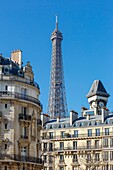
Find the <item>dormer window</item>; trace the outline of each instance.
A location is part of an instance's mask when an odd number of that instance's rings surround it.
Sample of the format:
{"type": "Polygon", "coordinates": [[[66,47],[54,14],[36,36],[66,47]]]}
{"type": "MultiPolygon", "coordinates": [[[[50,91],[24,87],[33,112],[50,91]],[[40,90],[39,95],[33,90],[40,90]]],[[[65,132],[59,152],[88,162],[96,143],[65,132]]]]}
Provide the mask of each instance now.
{"type": "Polygon", "coordinates": [[[50,129],[52,129],[52,125],[50,125],[50,129]]]}
{"type": "Polygon", "coordinates": [[[91,122],[89,122],[89,126],[91,126],[91,122]]]}
{"type": "Polygon", "coordinates": [[[58,128],[61,128],[61,124],[59,124],[58,128]]]}
{"type": "Polygon", "coordinates": [[[5,85],[5,91],[9,90],[8,89],[8,85],[5,85]]]}

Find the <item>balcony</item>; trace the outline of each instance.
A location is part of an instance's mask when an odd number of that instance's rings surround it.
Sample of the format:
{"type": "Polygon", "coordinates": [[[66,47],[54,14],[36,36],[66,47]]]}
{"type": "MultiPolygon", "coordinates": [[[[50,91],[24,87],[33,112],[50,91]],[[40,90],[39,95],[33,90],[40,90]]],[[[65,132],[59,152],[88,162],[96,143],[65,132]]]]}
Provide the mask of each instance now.
{"type": "Polygon", "coordinates": [[[78,151],[85,150],[83,151],[97,150],[101,150],[102,148],[101,144],[98,148],[94,146],[89,147],[85,146],[81,146],[75,147],[75,148],[71,146],[69,147],[60,148],[59,146],[59,148],[55,148],[54,151],[58,152],[67,151],[72,151],[70,150],[74,151],[78,151]]]}
{"type": "Polygon", "coordinates": [[[54,163],[53,160],[49,160],[48,162],[49,164],[53,164],[54,163]]]}
{"type": "Polygon", "coordinates": [[[64,163],[64,159],[60,159],[59,162],[59,164],[64,163]]]}
{"type": "Polygon", "coordinates": [[[28,136],[24,135],[21,135],[21,139],[28,139],[28,136]]]}
{"type": "Polygon", "coordinates": [[[20,113],[19,116],[19,120],[24,121],[31,121],[31,115],[26,114],[26,115],[22,113],[20,113]]]}
{"type": "Polygon", "coordinates": [[[14,98],[24,100],[28,102],[28,101],[36,104],[40,106],[42,110],[42,105],[38,99],[28,95],[15,92],[5,91],[0,91],[0,99],[1,97],[4,98],[11,99],[9,98],[16,99],[14,98]]]}
{"type": "Polygon", "coordinates": [[[29,143],[30,142],[28,136],[26,135],[21,135],[19,141],[17,142],[22,143],[29,143]]]}
{"type": "Polygon", "coordinates": [[[78,166],[79,165],[78,160],[79,159],[72,159],[72,166],[78,166]]]}
{"type": "Polygon", "coordinates": [[[73,159],[72,162],[74,163],[78,163],[78,159],[73,159]]]}
{"type": "Polygon", "coordinates": [[[0,162],[1,160],[5,160],[5,158],[7,158],[11,160],[22,162],[30,162],[38,164],[42,164],[43,166],[43,162],[41,158],[31,157],[24,156],[14,155],[4,154],[0,154],[0,162]]]}
{"type": "MultiPolygon", "coordinates": [[[[67,135],[69,136],[63,135],[64,136],[60,135],[53,136],[53,138],[49,138],[51,137],[49,135],[45,136],[42,136],[42,139],[51,139],[55,141],[63,141],[67,140],[65,141],[69,140],[73,140],[76,139],[74,140],[79,139],[96,139],[100,138],[105,137],[105,133],[103,132],[101,132],[101,133],[97,135],[96,133],[92,133],[92,136],[88,136],[88,134],[78,134],[78,136],[77,136],[73,134],[67,135]]],[[[113,132],[111,132],[110,131],[109,136],[106,137],[113,137],[113,132]]]]}

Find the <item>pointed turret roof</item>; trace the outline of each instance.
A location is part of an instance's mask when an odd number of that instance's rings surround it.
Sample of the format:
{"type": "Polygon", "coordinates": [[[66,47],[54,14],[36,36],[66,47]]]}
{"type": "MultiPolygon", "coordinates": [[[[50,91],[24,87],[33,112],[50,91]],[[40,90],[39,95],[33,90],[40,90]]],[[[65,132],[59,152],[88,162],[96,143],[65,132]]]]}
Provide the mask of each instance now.
{"type": "Polygon", "coordinates": [[[105,97],[109,97],[110,96],[107,92],[102,83],[100,80],[95,80],[92,85],[90,90],[87,96],[87,98],[91,97],[95,95],[97,95],[105,97]]]}

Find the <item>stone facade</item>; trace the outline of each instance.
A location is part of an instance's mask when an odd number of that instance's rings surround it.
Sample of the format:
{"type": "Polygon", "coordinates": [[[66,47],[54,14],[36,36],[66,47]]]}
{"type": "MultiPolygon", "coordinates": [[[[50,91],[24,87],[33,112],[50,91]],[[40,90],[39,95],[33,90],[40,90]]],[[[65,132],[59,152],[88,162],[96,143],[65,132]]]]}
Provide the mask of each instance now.
{"type": "Polygon", "coordinates": [[[42,139],[42,152],[44,160],[44,170],[101,170],[113,170],[113,114],[107,108],[107,103],[109,95],[100,80],[95,80],[87,96],[90,107],[89,109],[82,106],[82,115],[78,117],[78,113],[72,110],[69,117],[65,118],[50,119],[49,115],[43,114],[42,118],[43,128],[41,133],[42,139]]]}
{"type": "Polygon", "coordinates": [[[29,61],[23,68],[22,61],[22,52],[19,50],[12,52],[10,60],[6,58],[1,55],[0,58],[0,170],[38,170],[42,169],[43,165],[42,161],[40,157],[40,135],[41,125],[40,114],[42,110],[42,105],[38,99],[40,91],[38,84],[34,82],[34,75],[29,61]]]}

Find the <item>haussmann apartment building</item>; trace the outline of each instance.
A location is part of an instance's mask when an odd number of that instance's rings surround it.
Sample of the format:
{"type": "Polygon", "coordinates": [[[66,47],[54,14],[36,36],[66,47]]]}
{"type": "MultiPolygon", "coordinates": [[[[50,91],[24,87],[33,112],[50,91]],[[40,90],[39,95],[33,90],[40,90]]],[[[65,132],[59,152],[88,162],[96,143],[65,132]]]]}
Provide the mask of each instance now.
{"type": "Polygon", "coordinates": [[[82,107],[81,116],[78,116],[78,113],[72,110],[69,117],[65,118],[50,119],[49,115],[45,114],[42,115],[42,120],[43,128],[41,133],[42,143],[42,153],[44,161],[44,170],[113,170],[113,113],[108,110],[107,105],[108,99],[110,95],[107,92],[100,80],[95,80],[91,87],[91,88],[87,96],[88,101],[89,105],[89,108],[82,107]]]}

